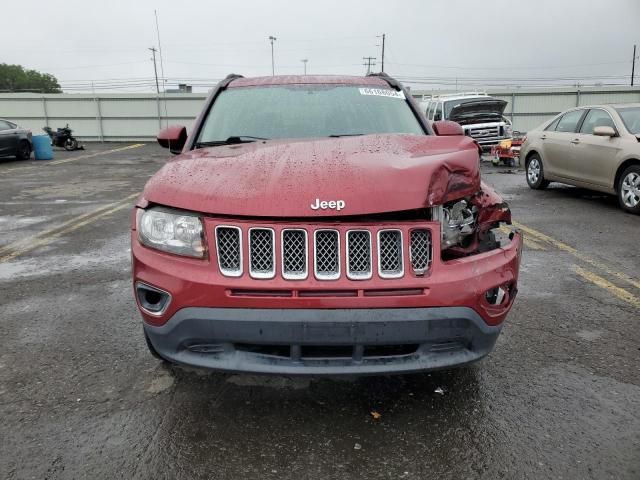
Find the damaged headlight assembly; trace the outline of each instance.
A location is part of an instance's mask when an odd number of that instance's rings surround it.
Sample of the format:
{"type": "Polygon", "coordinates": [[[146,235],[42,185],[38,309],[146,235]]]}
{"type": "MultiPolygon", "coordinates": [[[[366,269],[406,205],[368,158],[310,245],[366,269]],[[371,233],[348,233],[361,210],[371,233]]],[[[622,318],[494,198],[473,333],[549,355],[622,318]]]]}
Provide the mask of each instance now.
{"type": "Polygon", "coordinates": [[[139,240],[145,246],[178,255],[199,258],[203,258],[206,253],[202,221],[199,216],[191,213],[158,208],[153,208],[146,210],[138,210],[138,219],[137,223],[139,240]]]}
{"type": "Polygon", "coordinates": [[[434,216],[441,221],[442,237],[441,244],[443,250],[453,246],[466,246],[467,238],[470,242],[476,227],[477,211],[477,207],[471,204],[465,199],[451,202],[435,208],[434,216]]]}

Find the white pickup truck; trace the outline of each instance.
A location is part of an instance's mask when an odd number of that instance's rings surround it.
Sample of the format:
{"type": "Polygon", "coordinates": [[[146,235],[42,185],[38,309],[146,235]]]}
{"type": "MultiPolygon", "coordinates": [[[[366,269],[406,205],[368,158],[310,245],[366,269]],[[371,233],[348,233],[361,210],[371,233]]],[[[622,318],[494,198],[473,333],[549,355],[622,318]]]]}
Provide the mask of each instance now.
{"type": "Polygon", "coordinates": [[[512,126],[510,121],[503,115],[507,102],[480,92],[467,92],[433,96],[423,96],[420,104],[429,121],[448,120],[455,121],[461,125],[466,135],[472,137],[481,145],[484,150],[490,150],[492,146],[498,145],[502,140],[512,138],[512,126]]]}

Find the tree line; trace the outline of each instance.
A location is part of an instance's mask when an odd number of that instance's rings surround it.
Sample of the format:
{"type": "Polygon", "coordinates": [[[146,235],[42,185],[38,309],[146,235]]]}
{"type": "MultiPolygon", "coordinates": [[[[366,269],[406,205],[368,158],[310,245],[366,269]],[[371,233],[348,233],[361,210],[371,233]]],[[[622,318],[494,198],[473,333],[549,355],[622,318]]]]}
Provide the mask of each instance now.
{"type": "Polygon", "coordinates": [[[19,65],[13,65],[4,63],[0,63],[0,92],[26,92],[49,93],[62,93],[62,90],[57,80],[53,75],[46,73],[42,73],[35,70],[26,69],[19,65]]]}

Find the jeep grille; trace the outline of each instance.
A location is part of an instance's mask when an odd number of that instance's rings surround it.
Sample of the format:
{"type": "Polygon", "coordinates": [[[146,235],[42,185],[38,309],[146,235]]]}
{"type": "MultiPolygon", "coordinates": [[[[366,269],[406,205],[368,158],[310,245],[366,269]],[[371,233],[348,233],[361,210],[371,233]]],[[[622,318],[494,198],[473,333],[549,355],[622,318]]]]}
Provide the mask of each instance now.
{"type": "Polygon", "coordinates": [[[218,255],[219,268],[224,275],[231,276],[239,276],[242,274],[241,231],[238,227],[218,226],[216,229],[216,243],[218,255]]]}
{"type": "Polygon", "coordinates": [[[307,235],[305,230],[299,229],[286,229],[282,231],[282,273],[284,278],[289,280],[306,278],[308,273],[308,264],[307,235]]]}
{"type": "Polygon", "coordinates": [[[316,230],[315,235],[314,249],[315,255],[315,270],[316,278],[323,280],[331,280],[339,278],[340,274],[340,259],[339,236],[337,230],[316,230]]]}
{"type": "Polygon", "coordinates": [[[404,277],[407,267],[416,275],[421,276],[430,268],[432,261],[431,233],[429,229],[405,227],[380,229],[369,226],[352,228],[342,227],[338,229],[321,228],[317,229],[287,227],[279,229],[264,227],[244,227],[222,225],[215,227],[215,243],[220,271],[224,276],[238,277],[243,274],[243,263],[253,279],[270,279],[279,274],[286,280],[302,280],[308,277],[310,267],[317,280],[335,280],[340,278],[344,273],[349,280],[366,280],[372,278],[376,266],[378,278],[389,279],[404,277]],[[243,249],[249,247],[246,261],[243,255],[243,249]],[[247,242],[243,245],[243,230],[247,236],[247,242]]]}
{"type": "Polygon", "coordinates": [[[410,259],[414,272],[419,275],[423,274],[428,268],[431,262],[431,241],[430,232],[425,229],[416,229],[411,231],[410,252],[410,259]]]}
{"type": "Polygon", "coordinates": [[[347,276],[351,279],[367,279],[371,277],[372,271],[371,261],[372,253],[370,232],[366,230],[353,230],[347,232],[347,276]]]}
{"type": "Polygon", "coordinates": [[[265,228],[251,228],[249,231],[249,271],[251,276],[255,278],[273,278],[275,275],[275,251],[274,230],[265,228]]]}
{"type": "Polygon", "coordinates": [[[382,230],[378,232],[378,253],[379,273],[382,278],[397,278],[402,276],[404,271],[403,261],[402,232],[399,230],[382,230]]]}

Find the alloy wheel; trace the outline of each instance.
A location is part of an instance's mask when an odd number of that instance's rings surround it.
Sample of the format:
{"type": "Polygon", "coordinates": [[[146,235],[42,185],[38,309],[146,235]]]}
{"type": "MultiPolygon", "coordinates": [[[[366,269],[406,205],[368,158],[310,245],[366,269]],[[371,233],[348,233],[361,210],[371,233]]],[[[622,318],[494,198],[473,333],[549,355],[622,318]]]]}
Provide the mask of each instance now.
{"type": "Polygon", "coordinates": [[[527,170],[527,174],[530,184],[536,184],[540,176],[541,170],[539,160],[536,158],[534,158],[529,162],[527,170]]]}
{"type": "Polygon", "coordinates": [[[634,208],[640,204],[640,174],[631,171],[623,180],[621,186],[621,197],[624,205],[630,208],[634,208]]]}

